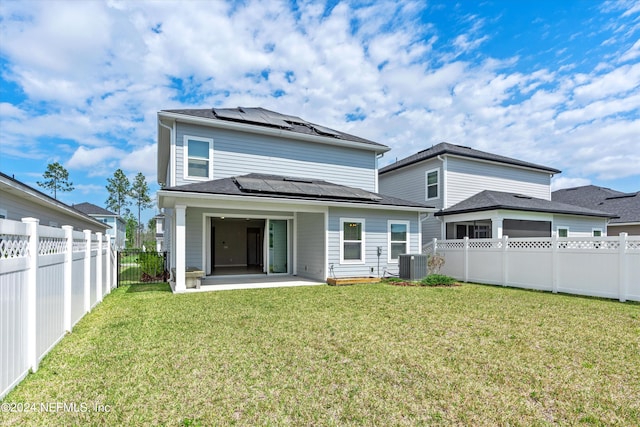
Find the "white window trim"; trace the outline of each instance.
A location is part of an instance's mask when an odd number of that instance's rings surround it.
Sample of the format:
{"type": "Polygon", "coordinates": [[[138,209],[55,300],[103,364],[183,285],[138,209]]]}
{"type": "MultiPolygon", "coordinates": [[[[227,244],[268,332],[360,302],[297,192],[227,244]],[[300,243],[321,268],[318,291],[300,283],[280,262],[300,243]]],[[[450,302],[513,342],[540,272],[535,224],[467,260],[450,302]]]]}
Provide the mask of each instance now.
{"type": "Polygon", "coordinates": [[[439,167],[434,169],[426,170],[425,175],[425,199],[426,201],[439,199],[440,197],[440,171],[439,167]],[[437,195],[438,196],[429,198],[429,192],[428,175],[433,172],[436,172],[437,176],[437,181],[436,185],[437,191],[437,195]]]}
{"type": "Polygon", "coordinates": [[[340,218],[340,264],[345,264],[360,265],[365,264],[366,251],[366,247],[365,240],[366,233],[365,218],[340,218]],[[361,253],[362,259],[358,260],[344,260],[344,224],[351,222],[362,223],[361,224],[362,233],[361,238],[361,253]]]}
{"type": "Polygon", "coordinates": [[[193,136],[189,135],[183,135],[183,176],[185,180],[189,180],[206,181],[213,180],[213,139],[209,138],[193,136]],[[209,158],[208,177],[198,177],[189,175],[188,160],[188,141],[190,140],[207,142],[209,145],[209,158]]]}
{"type": "Polygon", "coordinates": [[[605,236],[604,232],[602,228],[592,228],[592,237],[603,237],[605,236]],[[596,236],[593,234],[597,231],[601,232],[600,233],[600,236],[596,236]]]}
{"type": "MultiPolygon", "coordinates": [[[[391,232],[391,224],[401,224],[406,226],[406,238],[405,242],[407,251],[408,254],[410,251],[410,221],[398,220],[388,220],[387,230],[388,254],[388,263],[393,264],[399,264],[399,259],[391,259],[392,254],[391,245],[392,247],[391,232]]],[[[396,243],[401,243],[401,241],[393,241],[396,243]]]]}
{"type": "Polygon", "coordinates": [[[556,229],[556,233],[557,237],[560,237],[560,230],[566,230],[567,232],[567,237],[569,237],[569,227],[567,226],[558,226],[556,229]]]}

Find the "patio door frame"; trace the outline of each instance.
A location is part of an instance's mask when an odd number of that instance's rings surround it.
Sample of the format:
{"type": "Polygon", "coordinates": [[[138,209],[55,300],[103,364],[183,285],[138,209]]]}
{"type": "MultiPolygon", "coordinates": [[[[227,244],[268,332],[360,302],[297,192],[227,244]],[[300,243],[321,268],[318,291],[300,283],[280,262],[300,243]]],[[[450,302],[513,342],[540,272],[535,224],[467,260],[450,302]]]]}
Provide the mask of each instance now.
{"type": "Polygon", "coordinates": [[[204,232],[202,247],[202,265],[205,266],[205,271],[212,271],[211,267],[211,224],[212,218],[231,218],[254,219],[260,219],[265,220],[265,228],[263,234],[263,272],[271,276],[281,276],[294,274],[292,268],[295,257],[293,253],[293,248],[296,247],[295,241],[295,237],[292,233],[295,215],[271,215],[231,213],[208,212],[203,214],[202,223],[202,228],[204,232]],[[287,230],[287,273],[269,273],[269,220],[286,220],[287,230]]]}

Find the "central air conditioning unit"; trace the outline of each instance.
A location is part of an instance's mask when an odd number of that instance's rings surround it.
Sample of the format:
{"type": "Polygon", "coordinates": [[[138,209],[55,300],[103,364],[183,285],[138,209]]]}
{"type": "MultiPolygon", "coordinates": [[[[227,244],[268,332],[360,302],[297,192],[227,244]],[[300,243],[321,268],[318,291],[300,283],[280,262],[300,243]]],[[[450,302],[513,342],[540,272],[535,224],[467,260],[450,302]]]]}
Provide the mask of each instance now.
{"type": "Polygon", "coordinates": [[[428,259],[428,255],[424,254],[403,254],[399,256],[399,277],[408,280],[420,280],[428,275],[428,267],[427,263],[428,259]]]}

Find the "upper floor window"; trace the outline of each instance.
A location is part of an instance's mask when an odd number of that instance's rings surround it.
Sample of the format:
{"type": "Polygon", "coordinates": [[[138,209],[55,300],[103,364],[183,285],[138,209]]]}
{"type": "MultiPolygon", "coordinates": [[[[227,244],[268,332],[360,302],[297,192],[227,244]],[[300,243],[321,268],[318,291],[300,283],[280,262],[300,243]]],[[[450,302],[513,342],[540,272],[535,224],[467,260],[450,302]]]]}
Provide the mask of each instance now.
{"type": "Polygon", "coordinates": [[[213,139],[189,136],[184,135],[184,177],[190,179],[212,179],[212,165],[213,139]]]}
{"type": "Polygon", "coordinates": [[[388,261],[391,263],[397,263],[399,259],[399,254],[405,254],[409,252],[409,221],[402,221],[388,220],[388,261]]]}
{"type": "Polygon", "coordinates": [[[435,199],[439,197],[439,169],[434,169],[426,172],[426,200],[435,199]]]}

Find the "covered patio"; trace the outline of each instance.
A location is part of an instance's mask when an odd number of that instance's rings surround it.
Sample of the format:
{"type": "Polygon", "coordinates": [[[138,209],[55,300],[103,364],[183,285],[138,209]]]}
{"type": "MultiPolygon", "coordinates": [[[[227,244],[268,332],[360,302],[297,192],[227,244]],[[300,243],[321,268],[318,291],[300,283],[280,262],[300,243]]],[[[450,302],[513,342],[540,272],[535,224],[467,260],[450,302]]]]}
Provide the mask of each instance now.
{"type": "Polygon", "coordinates": [[[281,287],[288,287],[309,286],[326,285],[326,282],[291,275],[285,276],[268,276],[263,274],[261,275],[234,276],[219,276],[205,277],[201,282],[201,286],[199,289],[189,288],[184,292],[189,293],[193,293],[217,291],[227,290],[272,288],[281,287]]]}

